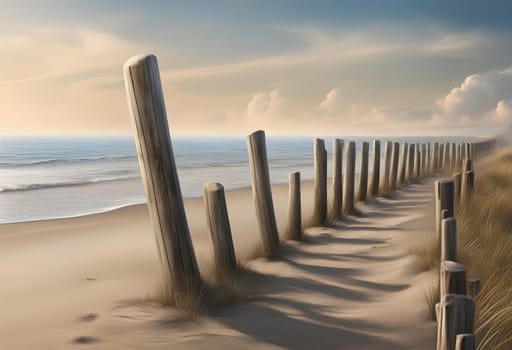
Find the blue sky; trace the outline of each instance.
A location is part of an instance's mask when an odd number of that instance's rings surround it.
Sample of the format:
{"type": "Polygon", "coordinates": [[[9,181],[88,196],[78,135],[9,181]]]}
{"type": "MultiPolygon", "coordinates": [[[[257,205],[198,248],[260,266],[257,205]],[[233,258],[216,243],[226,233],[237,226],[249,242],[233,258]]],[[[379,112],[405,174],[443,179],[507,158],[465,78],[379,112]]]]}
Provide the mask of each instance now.
{"type": "Polygon", "coordinates": [[[512,119],[512,19],[512,1],[133,1],[0,1],[0,63],[4,68],[0,73],[0,98],[5,101],[0,108],[0,121],[7,133],[130,133],[121,68],[127,57],[143,52],[155,53],[159,60],[171,129],[178,134],[245,134],[256,128],[263,128],[274,134],[398,135],[455,134],[490,134],[508,125],[512,119]]]}

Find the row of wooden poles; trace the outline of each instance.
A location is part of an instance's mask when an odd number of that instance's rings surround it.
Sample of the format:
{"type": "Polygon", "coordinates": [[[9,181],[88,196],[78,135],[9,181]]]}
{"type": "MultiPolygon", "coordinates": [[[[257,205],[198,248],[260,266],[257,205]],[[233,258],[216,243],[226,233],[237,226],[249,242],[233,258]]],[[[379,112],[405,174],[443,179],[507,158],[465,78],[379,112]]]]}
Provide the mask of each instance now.
{"type": "Polygon", "coordinates": [[[435,305],[437,324],[437,350],[476,350],[476,341],[474,333],[475,305],[474,299],[480,290],[480,278],[467,279],[466,268],[457,262],[457,234],[455,214],[455,205],[464,206],[469,201],[475,187],[475,175],[473,167],[473,161],[476,155],[489,151],[494,146],[495,140],[490,140],[477,143],[467,153],[462,166],[454,169],[445,169],[449,171],[455,170],[450,178],[435,181],[436,205],[436,234],[440,243],[440,301],[435,305]]]}
{"type": "MultiPolygon", "coordinates": [[[[177,298],[182,294],[195,293],[202,283],[186,218],[169,131],[157,59],[152,55],[140,55],[129,59],[124,65],[124,74],[130,112],[136,136],[136,142],[150,214],[164,271],[164,280],[169,282],[177,298]]],[[[316,139],[314,145],[314,224],[324,224],[341,216],[355,212],[355,201],[365,201],[374,196],[392,191],[405,184],[415,182],[442,169],[457,168],[468,155],[473,153],[475,144],[471,143],[460,144],[450,143],[403,144],[400,151],[400,143],[386,142],[384,148],[383,175],[380,171],[381,163],[380,141],[374,141],[372,163],[373,171],[369,182],[369,142],[363,142],[361,150],[361,168],[357,194],[355,180],[356,152],[356,142],[349,142],[345,152],[344,177],[342,173],[344,141],[336,138],[333,143],[333,199],[328,213],[327,192],[327,154],[324,140],[316,139]]],[[[265,133],[261,130],[248,135],[247,140],[254,202],[263,248],[263,255],[269,257],[276,256],[281,248],[273,204],[265,137],[265,133]]],[[[216,268],[229,272],[237,267],[223,185],[213,182],[204,185],[204,198],[206,217],[213,245],[216,268]]],[[[303,230],[301,206],[300,173],[292,172],[289,177],[290,183],[287,236],[291,239],[302,240],[303,230]]]]}

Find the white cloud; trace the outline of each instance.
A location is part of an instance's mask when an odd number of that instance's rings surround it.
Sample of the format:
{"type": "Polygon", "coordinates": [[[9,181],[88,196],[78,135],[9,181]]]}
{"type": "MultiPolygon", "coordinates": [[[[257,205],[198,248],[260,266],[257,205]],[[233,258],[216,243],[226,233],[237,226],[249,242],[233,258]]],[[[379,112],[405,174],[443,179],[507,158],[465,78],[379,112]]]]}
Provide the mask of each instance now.
{"type": "Polygon", "coordinates": [[[258,127],[270,127],[279,121],[279,117],[282,112],[282,108],[283,98],[280,89],[276,89],[269,92],[262,92],[254,94],[248,103],[246,113],[249,123],[258,127]]]}
{"type": "Polygon", "coordinates": [[[337,89],[331,89],[327,94],[324,100],[318,106],[320,110],[327,111],[332,111],[337,107],[339,98],[337,89]]]}
{"type": "Polygon", "coordinates": [[[501,71],[492,71],[480,74],[475,74],[468,76],[460,86],[454,88],[443,98],[436,102],[442,111],[435,116],[436,119],[441,119],[446,123],[456,123],[464,125],[473,125],[483,123],[491,122],[503,124],[512,122],[512,116],[511,109],[512,103],[512,67],[501,71]]]}

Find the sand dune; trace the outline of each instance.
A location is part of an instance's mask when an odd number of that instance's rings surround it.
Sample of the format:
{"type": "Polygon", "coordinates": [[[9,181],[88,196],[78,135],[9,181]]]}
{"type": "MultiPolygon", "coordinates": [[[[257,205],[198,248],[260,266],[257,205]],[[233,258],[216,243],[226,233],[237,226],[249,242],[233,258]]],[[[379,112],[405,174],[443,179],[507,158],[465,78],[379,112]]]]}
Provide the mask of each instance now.
{"type": "MultiPolygon", "coordinates": [[[[293,243],[285,244],[283,257],[275,261],[249,260],[247,277],[254,297],[252,301],[226,308],[220,308],[210,315],[191,321],[182,321],[174,310],[156,307],[143,299],[154,291],[159,281],[159,268],[153,234],[145,206],[133,206],[106,213],[69,219],[0,225],[1,288],[2,312],[0,316],[0,349],[68,349],[79,346],[100,349],[371,349],[430,349],[434,347],[435,325],[429,319],[424,292],[434,277],[429,273],[419,273],[415,259],[407,253],[410,244],[431,234],[433,226],[433,183],[428,181],[395,193],[392,199],[379,199],[361,208],[363,216],[349,218],[333,227],[307,229],[311,244],[293,243]]],[[[228,192],[227,197],[236,250],[240,259],[248,255],[259,238],[249,189],[228,192]]],[[[207,234],[201,197],[186,200],[187,215],[202,274],[209,274],[212,249],[207,234]]],[[[279,228],[283,231],[286,212],[287,186],[274,186],[273,190],[279,228]]],[[[303,212],[310,213],[312,209],[311,182],[303,185],[303,212]]]]}

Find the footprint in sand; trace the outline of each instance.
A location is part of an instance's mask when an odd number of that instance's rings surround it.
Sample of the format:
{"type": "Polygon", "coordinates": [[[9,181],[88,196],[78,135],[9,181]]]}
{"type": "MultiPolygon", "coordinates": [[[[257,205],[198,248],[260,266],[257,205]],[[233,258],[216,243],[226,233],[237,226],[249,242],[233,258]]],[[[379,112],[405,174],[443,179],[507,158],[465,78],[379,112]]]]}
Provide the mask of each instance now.
{"type": "Polygon", "coordinates": [[[80,336],[78,337],[73,339],[72,343],[77,344],[90,344],[95,343],[99,341],[100,340],[89,336],[80,336]]]}
{"type": "Polygon", "coordinates": [[[86,314],[81,316],[80,319],[81,321],[88,322],[93,321],[99,316],[96,314],[92,313],[88,313],[86,314]]]}

